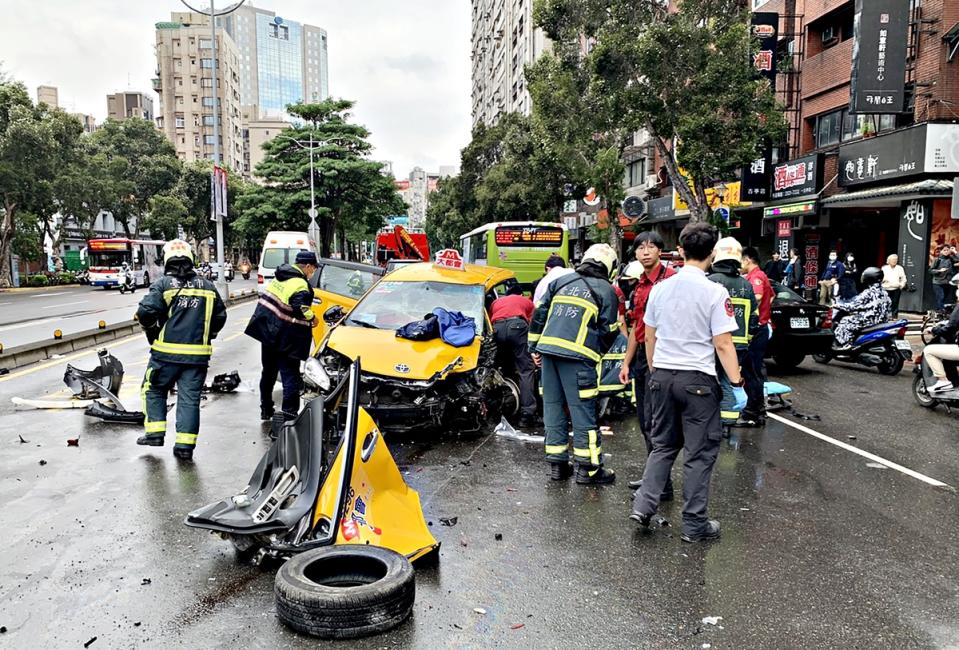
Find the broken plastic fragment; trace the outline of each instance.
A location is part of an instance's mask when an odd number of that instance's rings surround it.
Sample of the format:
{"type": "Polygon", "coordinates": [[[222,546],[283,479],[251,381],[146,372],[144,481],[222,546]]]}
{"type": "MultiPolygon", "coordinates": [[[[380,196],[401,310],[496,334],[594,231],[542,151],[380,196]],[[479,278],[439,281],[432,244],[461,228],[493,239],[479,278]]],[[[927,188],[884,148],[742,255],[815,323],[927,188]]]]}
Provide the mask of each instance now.
{"type": "Polygon", "coordinates": [[[485,615],[487,614],[487,610],[478,607],[473,609],[474,612],[481,615],[485,615]]]}
{"type": "Polygon", "coordinates": [[[67,446],[79,447],[79,438],[80,437],[72,439],[67,439],[67,446]]]}
{"type": "Polygon", "coordinates": [[[456,525],[458,521],[458,517],[440,517],[440,521],[443,526],[451,527],[456,525]]]}
{"type": "Polygon", "coordinates": [[[866,467],[878,469],[887,469],[887,466],[883,464],[874,462],[868,462],[870,463],[866,463],[866,467]]]}
{"type": "Polygon", "coordinates": [[[723,616],[707,616],[702,619],[701,623],[708,625],[718,625],[719,621],[723,620],[723,616]]]}

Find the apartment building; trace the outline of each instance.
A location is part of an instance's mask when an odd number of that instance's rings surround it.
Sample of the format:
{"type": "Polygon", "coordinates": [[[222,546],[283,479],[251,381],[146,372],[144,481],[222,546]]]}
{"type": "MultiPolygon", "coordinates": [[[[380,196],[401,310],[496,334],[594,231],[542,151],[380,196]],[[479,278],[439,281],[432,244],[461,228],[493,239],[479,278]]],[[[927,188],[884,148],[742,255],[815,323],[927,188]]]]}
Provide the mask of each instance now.
{"type": "Polygon", "coordinates": [[[37,103],[43,103],[52,108],[59,108],[58,93],[58,87],[46,85],[37,86],[37,103]]]}
{"type": "Polygon", "coordinates": [[[472,110],[473,124],[494,124],[503,113],[518,112],[529,115],[531,109],[531,101],[524,75],[525,66],[539,58],[549,47],[549,42],[544,33],[532,24],[532,0],[472,0],[472,32],[471,36],[472,84],[472,110]]]}
{"type": "Polygon", "coordinates": [[[135,117],[153,121],[155,117],[152,98],[144,93],[129,91],[123,91],[107,95],[108,118],[116,120],[122,120],[135,117]]]}
{"type": "MultiPolygon", "coordinates": [[[[187,12],[173,12],[170,22],[156,23],[157,77],[153,79],[154,89],[159,95],[157,124],[174,145],[178,155],[184,161],[212,159],[214,154],[214,137],[213,54],[209,20],[208,16],[187,12]]],[[[218,96],[219,100],[221,162],[238,172],[244,169],[244,150],[241,107],[240,62],[239,52],[232,39],[222,27],[216,30],[218,96]]]]}

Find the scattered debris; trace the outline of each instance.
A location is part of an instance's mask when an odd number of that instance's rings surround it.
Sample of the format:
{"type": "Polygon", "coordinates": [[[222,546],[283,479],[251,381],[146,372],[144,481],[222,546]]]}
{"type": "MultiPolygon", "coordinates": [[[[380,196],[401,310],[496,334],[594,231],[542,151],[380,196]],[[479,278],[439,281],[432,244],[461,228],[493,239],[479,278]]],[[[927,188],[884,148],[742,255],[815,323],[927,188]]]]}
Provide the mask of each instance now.
{"type": "Polygon", "coordinates": [[[39,464],[40,466],[44,466],[47,465],[47,461],[43,459],[40,459],[39,464]]]}
{"type": "Polygon", "coordinates": [[[68,446],[78,447],[79,445],[79,437],[71,439],[67,439],[67,446],[70,447],[68,446]]]}
{"type": "Polygon", "coordinates": [[[141,626],[142,623],[139,621],[133,623],[134,627],[138,627],[141,626]]]}
{"type": "Polygon", "coordinates": [[[143,578],[141,582],[141,585],[149,585],[152,583],[152,579],[150,578],[143,578]]]}
{"type": "Polygon", "coordinates": [[[857,436],[855,435],[849,435],[846,437],[850,440],[857,440],[857,436]]]}
{"type": "Polygon", "coordinates": [[[516,630],[521,629],[525,627],[525,623],[517,623],[510,625],[510,630],[516,630]]]}
{"type": "Polygon", "coordinates": [[[0,376],[9,374],[9,372],[10,372],[8,368],[0,368],[0,376]]]}
{"type": "Polygon", "coordinates": [[[238,372],[235,370],[228,373],[224,373],[214,376],[209,385],[203,385],[202,392],[221,393],[225,393],[234,392],[241,382],[238,372]]]}
{"type": "Polygon", "coordinates": [[[715,626],[718,625],[719,621],[723,620],[723,616],[707,616],[702,619],[702,623],[706,625],[711,625],[715,626]]]}
{"type": "Polygon", "coordinates": [[[741,511],[750,511],[750,509],[745,507],[741,507],[740,510],[741,511]]]}
{"type": "Polygon", "coordinates": [[[22,444],[27,444],[29,441],[26,440],[22,437],[23,436],[18,434],[19,442],[22,444]]]}
{"type": "Polygon", "coordinates": [[[501,422],[494,428],[494,434],[504,437],[513,439],[524,442],[543,443],[544,439],[544,435],[533,435],[525,434],[517,430],[507,421],[505,417],[501,417],[501,422]]]}
{"type": "Polygon", "coordinates": [[[96,641],[98,637],[94,636],[84,644],[84,648],[88,648],[96,641]]]}
{"type": "Polygon", "coordinates": [[[0,626],[0,634],[6,633],[7,631],[7,630],[6,626],[0,626]]]}
{"type": "Polygon", "coordinates": [[[474,612],[481,615],[485,615],[487,614],[487,610],[478,607],[473,609],[474,612]]]}
{"type": "Polygon", "coordinates": [[[452,527],[456,525],[458,521],[458,517],[441,517],[440,520],[441,525],[449,527],[452,527]]]}
{"type": "Polygon", "coordinates": [[[118,393],[122,384],[124,373],[123,367],[120,361],[104,348],[97,352],[99,361],[99,367],[89,371],[82,370],[68,364],[63,378],[64,383],[72,390],[76,398],[89,400],[103,397],[102,388],[114,395],[118,393]]]}
{"type": "Polygon", "coordinates": [[[502,541],[503,539],[503,534],[501,533],[495,533],[494,536],[495,541],[502,541]]]}
{"type": "Polygon", "coordinates": [[[870,463],[866,463],[866,467],[878,469],[887,469],[887,466],[883,464],[874,462],[868,462],[870,463]]]}
{"type": "Polygon", "coordinates": [[[711,648],[711,644],[707,643],[702,644],[702,650],[707,650],[711,648]]]}
{"type": "Polygon", "coordinates": [[[465,538],[461,538],[460,541],[460,545],[463,547],[468,547],[468,542],[465,538]]]}

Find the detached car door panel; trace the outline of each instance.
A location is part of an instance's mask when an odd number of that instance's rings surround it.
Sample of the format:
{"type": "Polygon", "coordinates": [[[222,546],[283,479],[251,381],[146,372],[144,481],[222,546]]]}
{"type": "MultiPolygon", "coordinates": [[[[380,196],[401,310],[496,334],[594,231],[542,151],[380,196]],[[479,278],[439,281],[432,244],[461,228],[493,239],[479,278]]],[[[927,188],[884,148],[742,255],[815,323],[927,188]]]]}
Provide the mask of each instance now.
{"type": "Polygon", "coordinates": [[[323,319],[325,312],[332,307],[339,306],[346,312],[350,311],[364,294],[382,277],[384,270],[380,267],[336,260],[321,259],[319,268],[310,281],[314,291],[313,305],[312,310],[318,319],[318,324],[313,330],[314,348],[326,337],[329,326],[323,319]]]}

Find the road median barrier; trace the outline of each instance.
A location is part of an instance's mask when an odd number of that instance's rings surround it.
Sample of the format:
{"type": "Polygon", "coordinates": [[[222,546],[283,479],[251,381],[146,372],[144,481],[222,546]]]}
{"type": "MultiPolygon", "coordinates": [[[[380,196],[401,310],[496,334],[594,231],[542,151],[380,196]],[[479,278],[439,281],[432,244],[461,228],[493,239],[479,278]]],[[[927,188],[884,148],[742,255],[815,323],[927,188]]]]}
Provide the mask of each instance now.
{"type": "MultiPolygon", "coordinates": [[[[34,363],[47,360],[56,355],[62,355],[101,345],[143,332],[135,318],[111,324],[100,321],[95,328],[56,337],[54,333],[50,338],[5,349],[0,340],[0,369],[12,370],[34,363]]],[[[252,300],[256,297],[256,289],[230,293],[230,298],[226,301],[228,306],[252,300]]]]}

